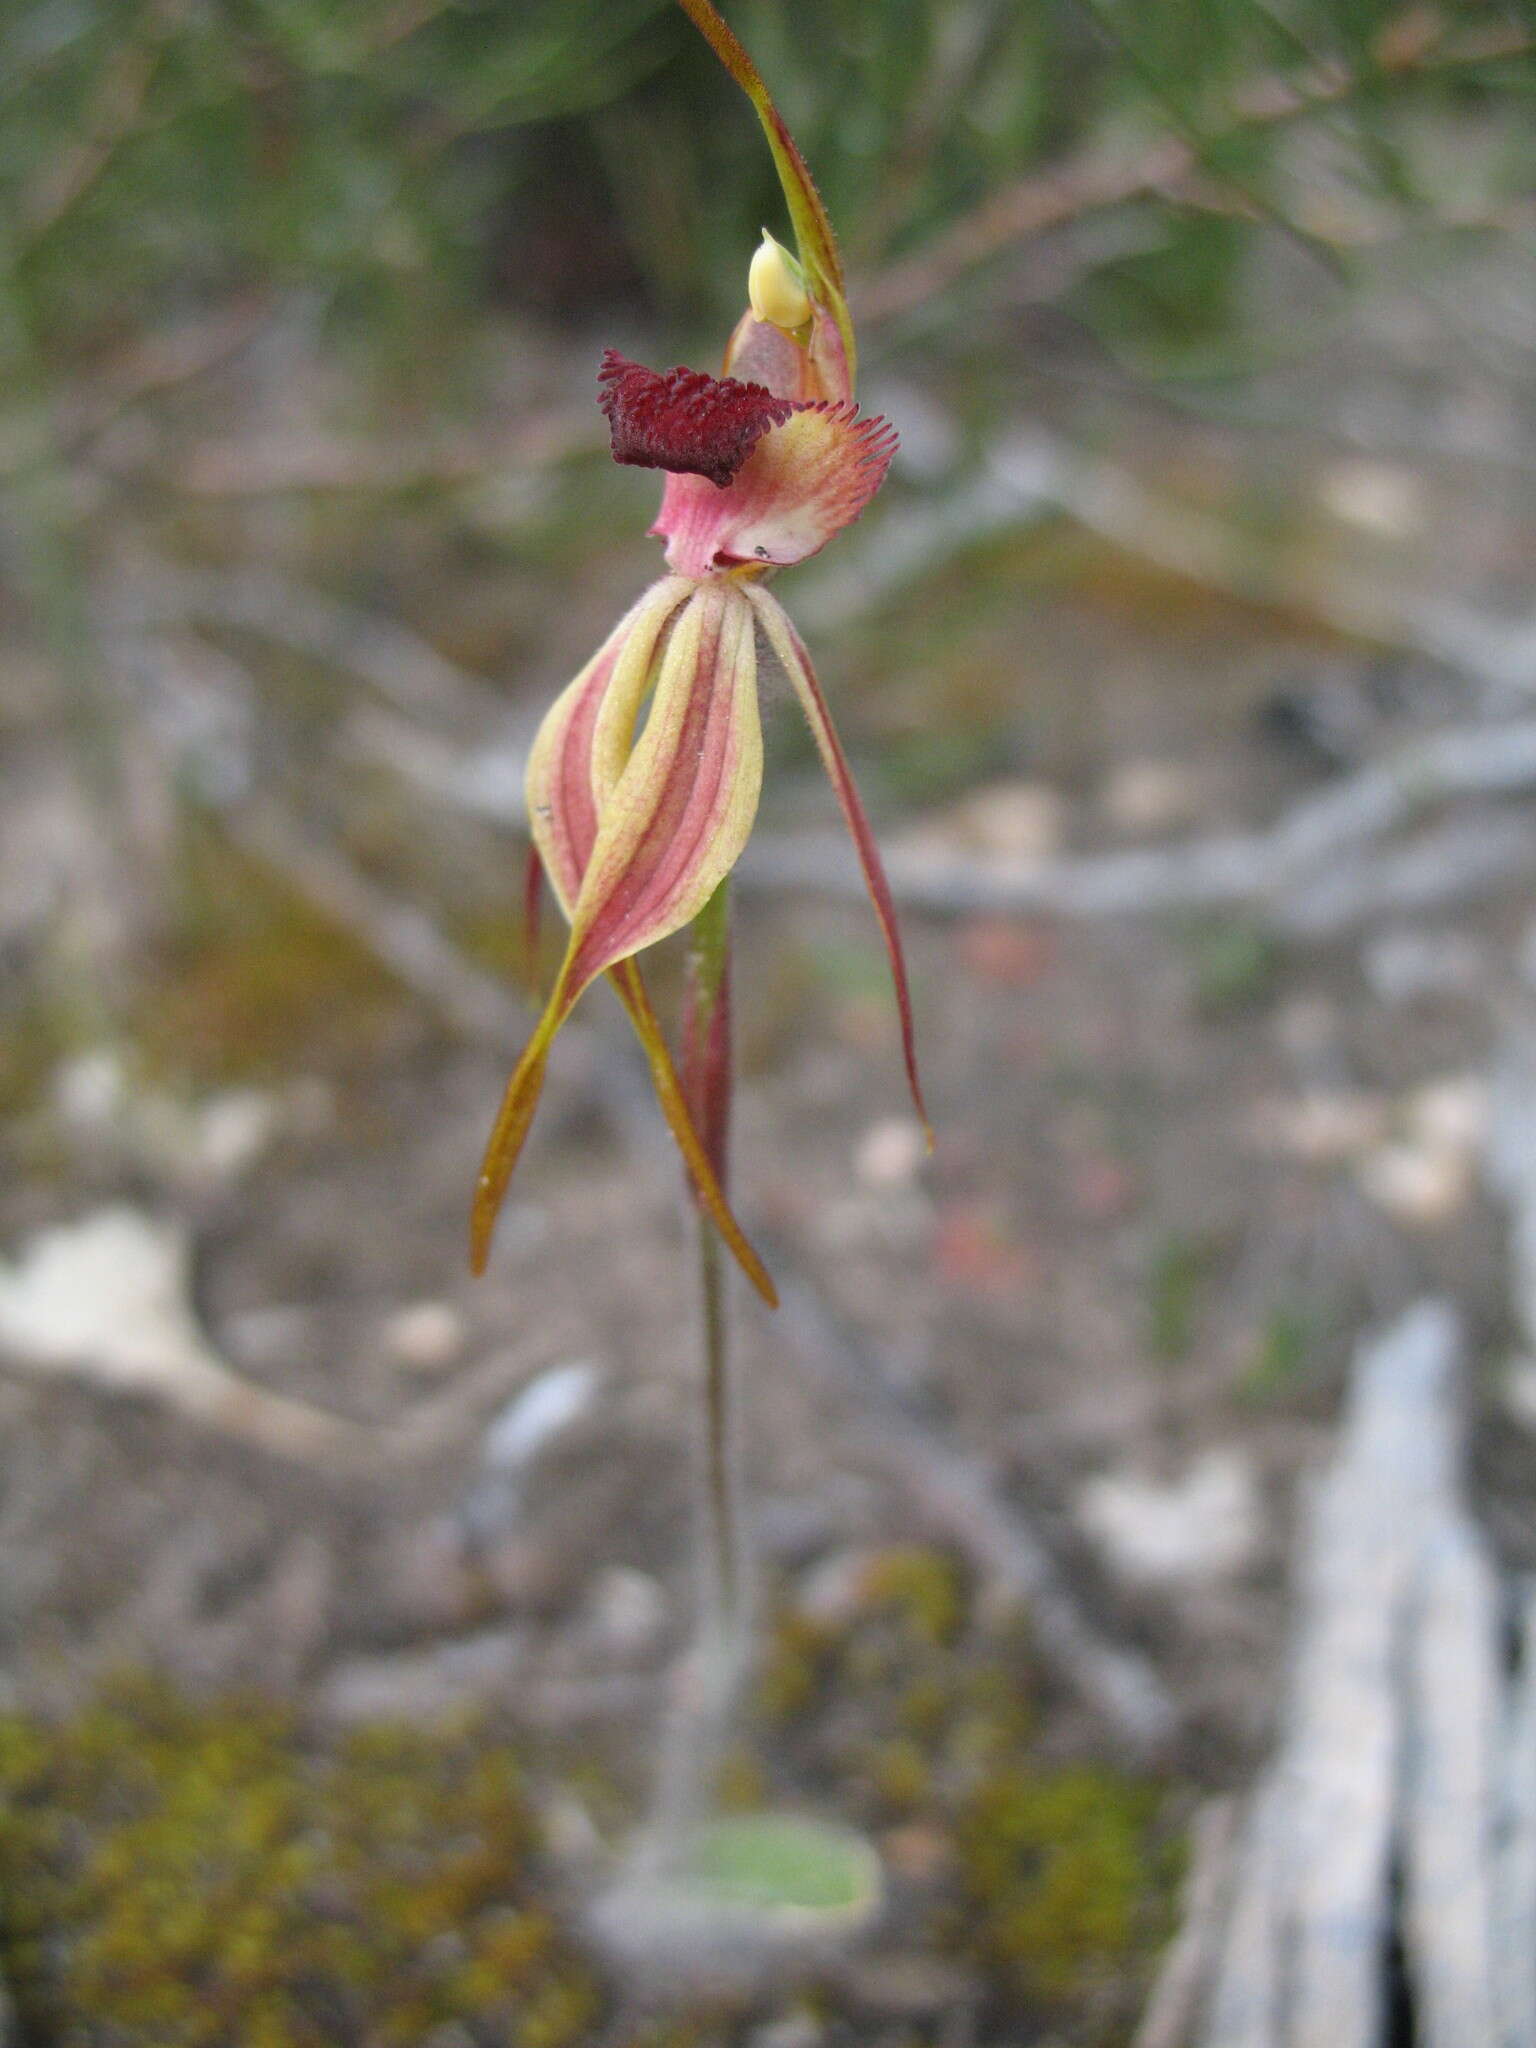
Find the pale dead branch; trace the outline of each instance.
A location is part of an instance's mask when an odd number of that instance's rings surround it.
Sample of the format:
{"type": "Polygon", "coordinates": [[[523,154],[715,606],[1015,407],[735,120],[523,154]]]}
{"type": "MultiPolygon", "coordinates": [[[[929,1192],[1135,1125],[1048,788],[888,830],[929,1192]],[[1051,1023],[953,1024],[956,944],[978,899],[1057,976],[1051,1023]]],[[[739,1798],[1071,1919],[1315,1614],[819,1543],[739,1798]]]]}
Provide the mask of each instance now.
{"type": "Polygon", "coordinates": [[[1536,1846],[1536,1585],[1527,1580],[1518,1591],[1516,1640],[1518,1665],[1503,1732],[1500,1800],[1493,1888],[1495,1986],[1500,2027],[1497,2048],[1517,2048],[1536,2039],[1536,1846]]]}
{"type": "MultiPolygon", "coordinates": [[[[1408,745],[1366,770],[1298,803],[1267,830],[1191,840],[1179,845],[1027,864],[892,846],[885,863],[898,902],[948,916],[996,912],[1038,912],[1087,918],[1245,905],[1265,910],[1281,928],[1321,936],[1384,910],[1455,899],[1536,862],[1536,839],[1525,818],[1485,809],[1468,818],[1452,816],[1415,843],[1378,852],[1376,843],[1458,798],[1505,797],[1536,787],[1536,719],[1453,727],[1408,745]]],[[[742,865],[749,886],[859,897],[863,886],[840,838],[830,833],[754,840],[742,865]]]]}
{"type": "MultiPolygon", "coordinates": [[[[1461,1324],[1448,1302],[1427,1300],[1359,1348],[1340,1440],[1328,1472],[1303,1512],[1295,1642],[1275,1756],[1248,1798],[1235,1885],[1213,1961],[1204,2026],[1176,2022],[1152,2039],[1165,2048],[1387,2048],[1395,1995],[1407,2002],[1414,2040],[1429,2048],[1523,2048],[1536,2034],[1536,1670],[1529,1590],[1522,1597],[1520,1655],[1513,1680],[1506,1677],[1504,1588],[1463,1492],[1468,1393],[1461,1324]]],[[[1191,1941],[1201,1922],[1193,1893],[1187,1911],[1191,1941]]],[[[1175,1975],[1187,1950],[1175,1944],[1166,1971],[1175,1975]]]]}
{"type": "Polygon", "coordinates": [[[377,611],[323,593],[275,571],[251,567],[228,571],[146,563],[115,587],[103,609],[107,644],[114,633],[155,631],[192,622],[248,632],[358,678],[402,710],[428,723],[454,717],[482,730],[502,709],[489,683],[451,661],[403,623],[377,611]]]}
{"type": "Polygon", "coordinates": [[[1180,1930],[1165,1952],[1153,1990],[1129,2048],[1184,2048],[1196,2018],[1201,1994],[1210,1974],[1232,1879],[1236,1812],[1233,1800],[1213,1797],[1195,1815],[1189,1834],[1190,1863],[1182,1897],[1180,1930]]]}
{"type": "MultiPolygon", "coordinates": [[[[1477,1529],[1453,1492],[1437,1501],[1434,1525],[1427,1533],[1416,1610],[1410,1620],[1409,1689],[1402,1860],[1404,1946],[1413,1999],[1416,2038],[1427,2048],[1464,2048],[1498,2039],[1494,2011],[1494,1943],[1495,1823],[1503,1701],[1500,1644],[1504,1608],[1493,1565],[1477,1529]]],[[[1526,1929],[1527,1941],[1536,1940],[1535,1922],[1526,1929]]]]}
{"type": "MultiPolygon", "coordinates": [[[[1295,1648],[1277,1755],[1252,1798],[1242,1870],[1217,1973],[1206,2048],[1381,2048],[1384,2039],[1388,1949],[1394,1926],[1393,1863],[1406,1826],[1401,1800],[1421,1816],[1412,1833],[1420,1899],[1444,1882],[1446,1845],[1423,1820],[1452,1765],[1442,1745],[1466,1734],[1465,1723],[1431,1727],[1412,1673],[1435,1532],[1466,1523],[1458,1489],[1464,1340],[1447,1302],[1421,1302],[1358,1351],[1340,1447],[1304,1519],[1295,1648]]],[[[1422,1982],[1444,1963],[1411,1948],[1407,1966],[1422,1982]]],[[[1397,1929],[1410,1944],[1419,1930],[1411,1911],[1397,1929]]],[[[1458,2048],[1479,2048],[1487,2036],[1462,2033],[1458,2048]]]]}

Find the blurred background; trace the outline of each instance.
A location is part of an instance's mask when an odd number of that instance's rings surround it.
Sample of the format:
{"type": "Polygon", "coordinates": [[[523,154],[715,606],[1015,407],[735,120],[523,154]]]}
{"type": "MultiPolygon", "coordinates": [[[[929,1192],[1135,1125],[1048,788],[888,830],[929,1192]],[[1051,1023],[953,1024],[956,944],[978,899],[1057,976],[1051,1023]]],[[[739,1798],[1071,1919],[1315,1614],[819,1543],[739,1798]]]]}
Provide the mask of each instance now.
{"type": "Polygon", "coordinates": [[[862,352],[860,398],[902,434],[892,478],[857,528],[778,587],[816,654],[902,904],[937,1151],[927,1162],[907,1113],[882,951],[807,737],[788,706],[771,719],[763,812],[739,885],[737,1203],[786,1294],[777,1319],[741,1302],[745,1471],[760,1554],[761,1668],[718,1777],[727,1807],[797,1806],[865,1828],[883,1851],[891,1903],[864,1945],[748,1985],[631,1983],[586,1937],[579,1905],[646,1805],[661,1713],[694,1607],[695,1324],[671,1152],[617,1008],[596,990],[562,1044],[487,1280],[465,1273],[467,1194],[540,975],[521,941],[522,762],[542,710],[658,567],[654,478],[611,466],[593,382],[600,351],[715,367],[762,227],[787,229],[756,121],[681,12],[660,0],[16,0],[0,13],[0,1025],[0,1947],[24,2043],[260,2044],[1114,2044],[1177,2048],[1195,2022],[1144,2015],[1204,1814],[1250,1781],[1276,1738],[1301,1481],[1328,1461],[1355,1340],[1429,1289],[1455,1304],[1475,1342],[1460,1418],[1493,1571],[1536,1568],[1536,1277],[1521,1264],[1531,1109],[1536,754],[1536,23],[1525,5],[1385,0],[737,0],[727,9],[802,145],[840,232],[862,352]]]}

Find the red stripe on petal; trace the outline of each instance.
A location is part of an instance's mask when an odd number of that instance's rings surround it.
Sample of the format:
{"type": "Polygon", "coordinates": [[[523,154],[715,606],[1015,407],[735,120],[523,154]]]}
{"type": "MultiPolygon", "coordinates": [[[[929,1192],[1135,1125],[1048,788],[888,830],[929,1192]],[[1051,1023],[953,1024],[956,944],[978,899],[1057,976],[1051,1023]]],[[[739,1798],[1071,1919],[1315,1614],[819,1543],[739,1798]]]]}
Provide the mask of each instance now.
{"type": "Polygon", "coordinates": [[[900,1023],[904,1061],[911,1095],[931,1150],[933,1137],[918,1074],[910,992],[893,899],[874,837],[808,654],[790,618],[774,597],[762,586],[749,586],[747,592],[769,643],[798,696],[852,838],[887,949],[900,1023]]]}
{"type": "Polygon", "coordinates": [[[600,406],[609,421],[613,459],[618,463],[698,475],[720,488],[730,483],[766,430],[790,416],[792,404],[758,384],[716,378],[680,366],[663,373],[654,372],[608,349],[599,370],[600,406]]]}
{"type": "Polygon", "coordinates": [[[472,1212],[471,1265],[483,1271],[498,1214],[541,1093],[550,1045],[587,985],[607,969],[644,1048],[660,1104],[686,1165],[697,1199],[763,1298],[776,1302],[772,1282],[729,1208],[711,1157],[717,1104],[702,1109],[707,1132],[700,1131],[630,955],[692,919],[734,863],[750,828],[761,780],[761,736],[756,697],[755,617],[738,588],[721,578],[701,587],[673,578],[649,591],[547,714],[529,762],[529,806],[539,849],[573,925],[570,943],[545,1011],[508,1084],[485,1154],[472,1212]],[[656,690],[641,739],[631,749],[630,732],[653,678],[656,690]]]}

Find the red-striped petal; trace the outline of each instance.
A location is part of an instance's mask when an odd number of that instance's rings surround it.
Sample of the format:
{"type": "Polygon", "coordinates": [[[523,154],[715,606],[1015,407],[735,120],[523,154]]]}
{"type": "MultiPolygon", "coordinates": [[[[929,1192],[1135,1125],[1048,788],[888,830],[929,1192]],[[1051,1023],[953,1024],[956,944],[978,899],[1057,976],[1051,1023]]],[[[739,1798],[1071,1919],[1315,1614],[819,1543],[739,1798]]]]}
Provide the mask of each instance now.
{"type": "Polygon", "coordinates": [[[572,997],[607,967],[678,930],[695,916],[740,855],[755,816],[762,771],[753,610],[735,581],[714,576],[695,588],[671,623],[654,665],[656,686],[644,727],[631,749],[628,738],[647,678],[621,656],[593,727],[592,774],[598,801],[597,831],[573,911],[570,949],[563,974],[572,997]],[[602,783],[621,757],[624,764],[607,790],[602,783]]]}
{"type": "Polygon", "coordinates": [[[683,578],[669,576],[647,590],[545,714],[531,750],[526,781],[527,808],[532,834],[557,899],[570,921],[596,836],[599,797],[593,783],[593,746],[599,715],[611,689],[636,708],[649,679],[658,640],[694,586],[683,578]]]}

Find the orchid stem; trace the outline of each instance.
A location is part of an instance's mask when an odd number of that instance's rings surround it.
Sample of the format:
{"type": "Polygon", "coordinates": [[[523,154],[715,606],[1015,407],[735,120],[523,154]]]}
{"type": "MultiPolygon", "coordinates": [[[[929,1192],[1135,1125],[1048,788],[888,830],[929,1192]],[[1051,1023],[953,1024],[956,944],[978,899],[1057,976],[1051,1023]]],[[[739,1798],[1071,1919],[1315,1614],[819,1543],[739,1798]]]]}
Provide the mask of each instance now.
{"type": "MultiPolygon", "coordinates": [[[[710,1217],[698,1213],[698,1261],[704,1394],[704,1496],[710,1563],[703,1634],[711,1654],[718,1659],[725,1689],[743,1653],[745,1629],[740,1511],[734,1453],[735,1416],[731,1371],[728,1284],[720,1237],[710,1217]]],[[[689,999],[684,1077],[692,1111],[720,1183],[725,1185],[731,1067],[729,1000],[729,880],[721,883],[692,924],[687,974],[689,999]]]]}
{"type": "Polygon", "coordinates": [[[735,1409],[732,1384],[726,1292],[728,1283],[719,1237],[712,1222],[701,1214],[698,1219],[699,1266],[705,1402],[705,1481],[710,1557],[706,1635],[712,1638],[723,1665],[729,1670],[740,1654],[744,1629],[741,1574],[740,1510],[734,1457],[735,1409]]]}

